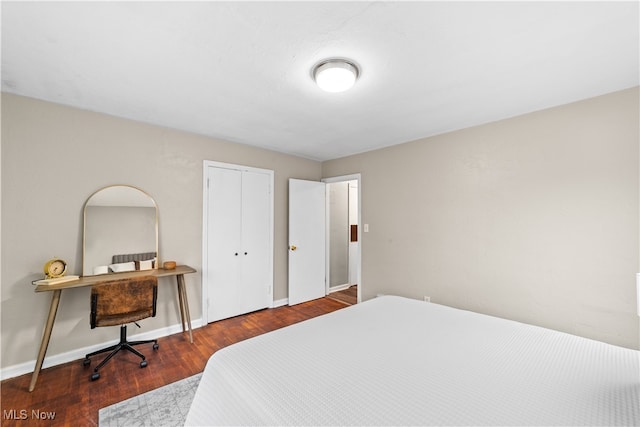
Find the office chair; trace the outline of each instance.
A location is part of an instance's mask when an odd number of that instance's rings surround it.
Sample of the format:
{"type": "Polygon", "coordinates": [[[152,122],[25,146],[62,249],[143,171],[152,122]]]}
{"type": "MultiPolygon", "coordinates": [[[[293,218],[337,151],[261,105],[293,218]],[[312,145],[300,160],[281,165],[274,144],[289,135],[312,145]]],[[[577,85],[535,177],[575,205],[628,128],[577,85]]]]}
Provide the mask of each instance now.
{"type": "Polygon", "coordinates": [[[120,325],[120,343],[91,353],[86,355],[82,365],[86,366],[91,363],[90,357],[106,352],[110,352],[107,356],[95,369],[90,378],[92,382],[100,378],[99,370],[116,354],[123,349],[135,354],[141,358],[140,367],[143,368],[147,366],[145,356],[132,347],[142,344],[153,343],[153,349],[158,350],[157,340],[127,341],[127,323],[133,322],[137,325],[136,321],[150,317],[155,317],[156,313],[157,289],[157,278],[153,276],[138,277],[110,280],[93,285],[91,292],[91,307],[90,322],[91,328],[120,325]]]}

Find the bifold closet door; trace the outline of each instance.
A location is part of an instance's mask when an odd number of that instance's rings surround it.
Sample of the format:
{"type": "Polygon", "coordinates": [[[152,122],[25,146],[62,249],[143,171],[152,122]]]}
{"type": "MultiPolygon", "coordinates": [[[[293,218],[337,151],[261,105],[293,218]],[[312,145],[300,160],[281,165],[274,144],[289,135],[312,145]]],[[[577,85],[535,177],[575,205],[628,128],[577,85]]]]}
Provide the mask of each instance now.
{"type": "Polygon", "coordinates": [[[239,255],[241,248],[240,239],[242,227],[242,174],[235,170],[209,167],[208,208],[208,266],[209,270],[208,297],[208,321],[210,322],[230,317],[237,315],[240,284],[240,267],[241,259],[239,255]]]}
{"type": "Polygon", "coordinates": [[[271,303],[272,269],[272,254],[271,233],[272,227],[271,198],[271,177],[266,173],[211,167],[209,171],[207,242],[208,248],[208,322],[214,321],[269,307],[271,303]]]}
{"type": "Polygon", "coordinates": [[[269,176],[265,174],[245,171],[242,175],[242,216],[241,239],[241,264],[240,275],[241,297],[239,301],[240,311],[245,313],[261,309],[269,306],[271,291],[270,264],[271,260],[270,251],[270,231],[271,227],[270,204],[271,193],[269,176]]]}

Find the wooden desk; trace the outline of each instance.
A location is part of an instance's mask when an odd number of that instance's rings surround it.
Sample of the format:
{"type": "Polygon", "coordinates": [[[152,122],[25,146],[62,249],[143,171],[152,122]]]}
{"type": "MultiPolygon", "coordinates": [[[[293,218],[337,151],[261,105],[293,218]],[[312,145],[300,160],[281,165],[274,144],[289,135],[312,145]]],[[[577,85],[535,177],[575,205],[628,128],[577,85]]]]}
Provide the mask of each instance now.
{"type": "Polygon", "coordinates": [[[43,336],[31,381],[29,388],[29,392],[34,391],[38,376],[41,370],[50,339],[62,291],[67,289],[90,286],[100,282],[111,280],[141,276],[150,276],[162,277],[175,276],[177,281],[178,297],[183,332],[186,332],[185,323],[188,329],[190,342],[193,343],[191,321],[184,279],[184,274],[193,273],[197,270],[185,265],[183,265],[171,270],[160,269],[117,273],[109,275],[86,276],[72,281],[51,285],[37,285],[34,292],[53,292],[49,313],[45,325],[43,336]]]}

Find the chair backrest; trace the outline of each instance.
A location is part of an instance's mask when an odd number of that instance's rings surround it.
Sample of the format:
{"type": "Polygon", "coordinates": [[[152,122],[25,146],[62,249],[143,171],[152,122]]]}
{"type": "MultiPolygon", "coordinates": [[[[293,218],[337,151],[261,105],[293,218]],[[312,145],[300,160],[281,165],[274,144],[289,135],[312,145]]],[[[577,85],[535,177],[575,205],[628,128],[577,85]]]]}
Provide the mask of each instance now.
{"type": "Polygon", "coordinates": [[[90,320],[91,328],[107,326],[121,325],[150,317],[155,317],[156,313],[157,291],[157,276],[144,276],[139,277],[109,280],[92,285],[91,296],[91,311],[90,320]]]}

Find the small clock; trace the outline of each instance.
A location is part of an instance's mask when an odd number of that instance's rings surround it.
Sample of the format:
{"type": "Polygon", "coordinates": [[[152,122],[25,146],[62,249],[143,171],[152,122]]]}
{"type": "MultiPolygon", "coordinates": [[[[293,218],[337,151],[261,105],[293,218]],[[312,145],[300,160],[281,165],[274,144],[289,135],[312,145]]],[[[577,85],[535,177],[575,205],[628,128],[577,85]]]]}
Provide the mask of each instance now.
{"type": "Polygon", "coordinates": [[[67,268],[67,264],[64,260],[57,258],[53,258],[45,263],[44,268],[44,272],[47,278],[56,278],[64,276],[66,272],[67,268]]]}

